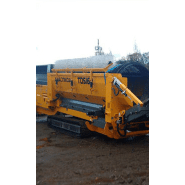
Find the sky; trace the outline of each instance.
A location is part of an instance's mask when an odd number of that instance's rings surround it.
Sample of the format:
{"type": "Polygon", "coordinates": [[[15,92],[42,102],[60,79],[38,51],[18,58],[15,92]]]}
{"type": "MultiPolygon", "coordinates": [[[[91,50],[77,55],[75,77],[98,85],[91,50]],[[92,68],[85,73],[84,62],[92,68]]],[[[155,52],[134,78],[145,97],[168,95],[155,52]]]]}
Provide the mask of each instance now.
{"type": "Polygon", "coordinates": [[[56,60],[89,57],[95,55],[95,47],[97,44],[97,39],[99,39],[99,43],[105,53],[111,53],[117,57],[121,57],[133,52],[135,41],[141,53],[149,51],[149,25],[148,27],[149,19],[149,3],[148,1],[106,0],[92,0],[38,0],[36,3],[36,43],[35,47],[36,57],[36,65],[54,63],[56,60]]]}

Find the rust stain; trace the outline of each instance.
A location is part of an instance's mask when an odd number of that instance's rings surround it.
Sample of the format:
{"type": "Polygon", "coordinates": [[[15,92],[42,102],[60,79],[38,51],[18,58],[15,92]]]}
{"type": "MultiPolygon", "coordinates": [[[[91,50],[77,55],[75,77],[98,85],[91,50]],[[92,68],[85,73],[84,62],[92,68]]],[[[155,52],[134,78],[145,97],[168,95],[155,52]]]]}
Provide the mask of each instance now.
{"type": "Polygon", "coordinates": [[[37,149],[39,149],[45,146],[45,144],[41,145],[36,146],[37,149]]]}
{"type": "Polygon", "coordinates": [[[109,178],[105,178],[101,177],[103,178],[99,177],[101,178],[97,177],[95,178],[97,179],[91,181],[97,183],[103,182],[108,183],[109,182],[113,182],[114,180],[109,178]]]}
{"type": "Polygon", "coordinates": [[[40,141],[44,141],[48,142],[48,138],[44,138],[42,139],[38,140],[40,141]]]}
{"type": "Polygon", "coordinates": [[[38,149],[42,148],[48,145],[50,143],[48,142],[52,142],[47,138],[48,137],[38,140],[40,141],[45,141],[47,143],[40,145],[36,146],[37,150],[38,149]]]}

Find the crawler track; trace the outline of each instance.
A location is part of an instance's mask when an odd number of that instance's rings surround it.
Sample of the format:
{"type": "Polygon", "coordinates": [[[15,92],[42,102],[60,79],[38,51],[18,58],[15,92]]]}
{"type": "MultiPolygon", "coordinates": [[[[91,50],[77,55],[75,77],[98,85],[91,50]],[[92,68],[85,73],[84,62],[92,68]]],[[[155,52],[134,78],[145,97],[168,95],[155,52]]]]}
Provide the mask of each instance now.
{"type": "Polygon", "coordinates": [[[67,117],[59,115],[54,115],[56,116],[48,116],[47,123],[48,121],[48,126],[54,129],[71,136],[73,137],[77,137],[81,138],[90,136],[92,133],[87,128],[85,124],[85,120],[79,119],[80,118],[71,117],[67,117]]]}

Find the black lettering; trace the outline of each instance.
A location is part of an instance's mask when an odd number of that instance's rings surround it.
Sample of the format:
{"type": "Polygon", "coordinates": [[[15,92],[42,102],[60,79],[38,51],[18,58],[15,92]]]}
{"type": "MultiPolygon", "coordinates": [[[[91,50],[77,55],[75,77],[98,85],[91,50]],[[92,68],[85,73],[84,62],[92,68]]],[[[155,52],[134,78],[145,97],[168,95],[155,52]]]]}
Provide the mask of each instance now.
{"type": "Polygon", "coordinates": [[[90,83],[90,78],[80,77],[78,77],[78,83],[83,84],[90,84],[91,82],[90,83]]]}

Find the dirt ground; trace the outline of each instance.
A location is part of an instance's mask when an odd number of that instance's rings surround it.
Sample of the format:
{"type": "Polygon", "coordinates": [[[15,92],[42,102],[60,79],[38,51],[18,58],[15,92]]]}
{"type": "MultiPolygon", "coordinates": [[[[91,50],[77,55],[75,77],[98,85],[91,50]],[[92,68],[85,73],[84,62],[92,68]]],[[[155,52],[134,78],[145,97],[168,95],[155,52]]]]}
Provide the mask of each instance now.
{"type": "Polygon", "coordinates": [[[130,184],[137,185],[144,185],[149,184],[149,136],[137,137],[125,140],[115,140],[102,136],[96,135],[86,138],[75,138],[59,132],[48,127],[46,122],[37,119],[36,128],[36,184],[43,185],[95,185],[99,184],[104,185],[130,184]]]}

